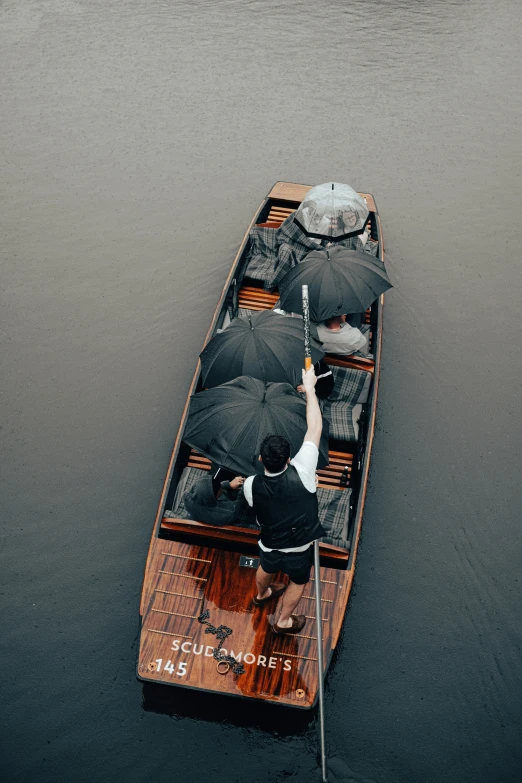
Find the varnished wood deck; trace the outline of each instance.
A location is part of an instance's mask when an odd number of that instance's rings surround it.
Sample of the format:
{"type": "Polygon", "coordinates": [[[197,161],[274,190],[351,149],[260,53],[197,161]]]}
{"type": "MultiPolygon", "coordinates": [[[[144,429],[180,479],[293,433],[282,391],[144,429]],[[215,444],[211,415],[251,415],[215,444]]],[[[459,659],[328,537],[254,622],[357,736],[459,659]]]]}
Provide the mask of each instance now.
{"type": "MultiPolygon", "coordinates": [[[[263,608],[252,605],[255,588],[255,568],[240,565],[240,553],[156,539],[145,582],[147,589],[145,599],[138,669],[140,679],[171,684],[307,708],[312,707],[317,695],[318,681],[313,580],[309,584],[295,612],[307,616],[307,624],[300,635],[275,636],[269,629],[269,622],[277,604],[275,600],[263,608]],[[222,645],[226,651],[242,661],[246,670],[244,674],[219,674],[212,650],[219,642],[196,618],[206,609],[210,611],[209,622],[216,627],[223,623],[234,631],[222,645]]],[[[323,646],[326,667],[337,643],[349,594],[352,572],[321,567],[322,592],[323,646]]]]}

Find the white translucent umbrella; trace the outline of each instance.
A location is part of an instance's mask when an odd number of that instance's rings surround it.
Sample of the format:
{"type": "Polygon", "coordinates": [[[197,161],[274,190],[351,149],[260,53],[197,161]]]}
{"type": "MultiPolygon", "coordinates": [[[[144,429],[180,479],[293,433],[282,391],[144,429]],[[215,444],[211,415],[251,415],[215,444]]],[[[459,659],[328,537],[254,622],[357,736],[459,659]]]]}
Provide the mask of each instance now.
{"type": "Polygon", "coordinates": [[[365,200],[347,184],[329,182],[311,188],[294,216],[294,220],[301,229],[307,236],[334,242],[364,233],[369,213],[365,200]]]}

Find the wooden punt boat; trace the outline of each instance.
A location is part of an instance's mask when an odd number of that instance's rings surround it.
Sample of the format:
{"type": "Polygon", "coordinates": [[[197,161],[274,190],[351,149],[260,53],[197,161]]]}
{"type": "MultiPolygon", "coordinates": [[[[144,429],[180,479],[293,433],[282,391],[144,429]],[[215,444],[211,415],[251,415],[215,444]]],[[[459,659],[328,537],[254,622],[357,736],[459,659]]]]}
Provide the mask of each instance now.
{"type": "MultiPolygon", "coordinates": [[[[137,675],[140,680],[265,701],[301,708],[313,707],[318,691],[316,623],[312,581],[307,587],[296,612],[309,618],[301,635],[274,636],[268,622],[275,607],[257,608],[253,605],[258,532],[251,528],[233,526],[213,527],[195,521],[169,516],[180,477],[186,466],[210,470],[210,462],[182,442],[191,395],[201,388],[199,362],[188,394],[160,498],[147,559],[140,607],[141,625],[137,675]],[[219,642],[197,618],[208,609],[208,622],[215,627],[223,625],[233,630],[222,648],[244,664],[245,672],[220,674],[212,652],[219,642]]],[[[347,548],[326,544],[320,544],[322,601],[323,657],[326,671],[338,642],[352,584],[365,501],[375,420],[381,349],[383,301],[382,295],[366,314],[371,336],[371,358],[326,356],[330,365],[359,368],[371,373],[372,380],[356,443],[330,441],[329,465],[319,472],[319,486],[342,492],[351,489],[351,502],[347,528],[347,548]],[[345,488],[339,478],[348,465],[348,481],[345,488]]],[[[222,291],[205,340],[205,344],[238,308],[257,310],[272,308],[278,297],[245,276],[250,230],[254,224],[280,224],[301,202],[310,186],[278,181],[266,197],[247,230],[222,291]]],[[[380,221],[372,195],[364,194],[370,211],[371,237],[378,242],[378,255],[383,259],[383,240],[380,221]]]]}

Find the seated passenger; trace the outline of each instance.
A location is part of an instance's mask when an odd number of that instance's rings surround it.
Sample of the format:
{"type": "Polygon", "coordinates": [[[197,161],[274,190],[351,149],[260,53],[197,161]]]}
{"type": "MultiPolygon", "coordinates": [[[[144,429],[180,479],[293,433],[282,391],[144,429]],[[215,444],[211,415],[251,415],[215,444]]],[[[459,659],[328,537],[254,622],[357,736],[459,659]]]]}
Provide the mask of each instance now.
{"type": "Polygon", "coordinates": [[[317,325],[317,332],[325,352],[330,353],[345,355],[351,354],[363,348],[367,342],[366,338],[358,328],[350,325],[347,321],[347,315],[341,315],[329,319],[317,325]]]}
{"type": "Polygon", "coordinates": [[[234,524],[239,516],[243,502],[243,496],[238,496],[244,482],[244,477],[236,477],[231,481],[221,481],[215,488],[210,474],[195,482],[184,497],[184,506],[194,520],[205,523],[218,526],[234,524]]]}

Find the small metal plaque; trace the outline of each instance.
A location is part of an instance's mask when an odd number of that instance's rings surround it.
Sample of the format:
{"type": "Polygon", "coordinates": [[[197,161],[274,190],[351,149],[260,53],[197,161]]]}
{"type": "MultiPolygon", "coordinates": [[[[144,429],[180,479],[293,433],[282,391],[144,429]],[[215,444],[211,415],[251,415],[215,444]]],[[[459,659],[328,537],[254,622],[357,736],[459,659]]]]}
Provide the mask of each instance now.
{"type": "Polygon", "coordinates": [[[259,557],[253,557],[241,555],[240,558],[240,563],[239,561],[240,566],[248,567],[257,569],[259,562],[259,557]]]}

